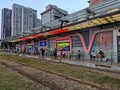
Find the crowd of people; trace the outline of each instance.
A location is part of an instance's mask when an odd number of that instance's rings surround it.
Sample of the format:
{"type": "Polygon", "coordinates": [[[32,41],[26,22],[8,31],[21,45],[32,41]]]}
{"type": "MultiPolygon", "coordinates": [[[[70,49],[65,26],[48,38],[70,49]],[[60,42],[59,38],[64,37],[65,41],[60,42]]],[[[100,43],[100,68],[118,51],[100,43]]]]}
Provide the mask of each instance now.
{"type": "MultiPolygon", "coordinates": [[[[98,54],[97,56],[97,54],[94,49],[93,51],[92,49],[92,52],[90,54],[90,59],[91,61],[95,61],[97,57],[98,59],[99,57],[100,61],[104,60],[102,59],[105,58],[105,55],[103,51],[101,49],[98,54]]],[[[81,52],[82,51],[78,50],[77,56],[80,61],[81,58],[81,52]]]]}
{"type": "MultiPolygon", "coordinates": [[[[103,61],[103,58],[105,58],[105,55],[103,51],[101,49],[98,54],[94,51],[96,50],[92,50],[90,54],[90,60],[93,61],[94,61],[98,58],[101,60],[99,61],[103,61]]],[[[53,54],[55,58],[56,59],[61,58],[59,59],[64,58],[65,58],[66,55],[64,51],[58,51],[57,50],[55,47],[53,54]],[[57,53],[59,52],[59,54],[57,53]]],[[[82,54],[80,50],[78,50],[77,55],[77,57],[79,60],[83,58],[81,58],[82,56],[82,54]]]]}
{"type": "Polygon", "coordinates": [[[105,56],[104,52],[101,50],[99,51],[98,56],[97,55],[95,51],[96,50],[92,50],[91,55],[90,53],[91,61],[93,61],[91,60],[95,61],[97,57],[100,58],[100,61],[102,61],[105,56]]]}
{"type": "Polygon", "coordinates": [[[47,57],[48,55],[48,49],[41,48],[39,51],[39,55],[42,57],[47,57]]]}
{"type": "MultiPolygon", "coordinates": [[[[42,48],[38,50],[37,53],[38,53],[40,57],[45,57],[52,56],[53,55],[55,59],[60,59],[61,61],[62,57],[64,60],[66,56],[67,56],[65,51],[59,50],[56,49],[58,48],[54,48],[53,52],[52,52],[50,56],[49,53],[50,55],[50,50],[46,48],[42,48]]],[[[98,60],[102,61],[104,61],[102,60],[106,58],[104,53],[101,49],[97,54],[95,50],[92,50],[90,54],[90,60],[93,61],[100,59],[98,60]]],[[[84,59],[80,57],[82,57],[82,53],[79,49],[77,52],[77,59],[82,60],[80,59],[84,59]]],[[[25,50],[23,51],[28,53],[27,54],[31,55],[30,54],[32,53],[30,49],[26,51],[25,50]]],[[[18,49],[14,52],[19,53],[20,53],[20,50],[18,49]]],[[[26,53],[22,53],[25,54],[26,54],[26,53]]],[[[84,56],[83,55],[83,57],[84,57],[84,56]]]]}
{"type": "Polygon", "coordinates": [[[55,47],[53,54],[55,59],[57,59],[62,60],[60,59],[65,58],[66,55],[64,51],[60,50],[61,51],[57,51],[57,49],[55,47]]]}

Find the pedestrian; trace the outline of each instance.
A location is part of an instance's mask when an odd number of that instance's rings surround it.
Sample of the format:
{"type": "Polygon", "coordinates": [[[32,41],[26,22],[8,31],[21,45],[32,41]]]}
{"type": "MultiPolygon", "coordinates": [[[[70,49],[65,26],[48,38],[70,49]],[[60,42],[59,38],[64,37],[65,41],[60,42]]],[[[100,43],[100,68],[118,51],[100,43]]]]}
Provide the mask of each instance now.
{"type": "Polygon", "coordinates": [[[63,58],[65,58],[65,52],[63,52],[62,55],[63,58]]]}
{"type": "Polygon", "coordinates": [[[55,48],[53,53],[55,58],[56,60],[57,58],[57,49],[55,48]]]}
{"type": "Polygon", "coordinates": [[[91,62],[93,58],[94,62],[96,57],[96,52],[93,50],[92,49],[91,56],[91,62]]]}
{"type": "Polygon", "coordinates": [[[61,63],[62,55],[62,50],[60,50],[59,53],[59,60],[61,63]]]}
{"type": "Polygon", "coordinates": [[[45,51],[42,47],[42,52],[41,53],[43,58],[45,55],[45,51]]]}
{"type": "Polygon", "coordinates": [[[79,61],[81,58],[81,53],[79,49],[77,54],[79,61]]]}
{"type": "Polygon", "coordinates": [[[99,53],[99,57],[101,60],[102,63],[102,60],[105,56],[103,51],[101,49],[99,53]]]}
{"type": "Polygon", "coordinates": [[[48,57],[48,49],[45,49],[45,56],[48,57]]]}
{"type": "Polygon", "coordinates": [[[19,54],[19,48],[17,48],[17,54],[19,54]]]}
{"type": "Polygon", "coordinates": [[[28,52],[29,56],[31,53],[31,49],[28,50],[29,54],[28,52]]]}
{"type": "Polygon", "coordinates": [[[39,57],[41,57],[41,49],[39,49],[39,57]]]}

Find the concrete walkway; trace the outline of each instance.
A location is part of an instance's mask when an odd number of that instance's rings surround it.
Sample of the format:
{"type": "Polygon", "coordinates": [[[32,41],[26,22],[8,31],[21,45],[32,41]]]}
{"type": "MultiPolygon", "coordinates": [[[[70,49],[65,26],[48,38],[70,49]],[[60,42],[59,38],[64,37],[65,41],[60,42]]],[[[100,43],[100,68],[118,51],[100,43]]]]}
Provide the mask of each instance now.
{"type": "Polygon", "coordinates": [[[83,60],[67,60],[69,59],[56,60],[50,57],[42,58],[38,57],[40,56],[29,55],[25,55],[25,57],[35,58],[39,58],[40,59],[53,61],[58,62],[70,64],[75,65],[80,65],[90,67],[99,68],[103,69],[112,70],[120,71],[120,64],[112,64],[111,66],[111,63],[107,63],[107,64],[106,66],[106,62],[100,62],[92,61],[88,61],[86,60],[85,62],[85,59],[83,63],[83,60]]]}

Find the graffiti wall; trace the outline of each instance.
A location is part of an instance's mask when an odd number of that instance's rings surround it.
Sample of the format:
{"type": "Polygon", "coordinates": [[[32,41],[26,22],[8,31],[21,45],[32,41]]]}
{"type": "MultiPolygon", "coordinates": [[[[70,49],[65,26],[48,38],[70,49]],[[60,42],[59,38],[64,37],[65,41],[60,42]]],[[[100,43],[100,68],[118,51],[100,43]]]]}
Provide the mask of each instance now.
{"type": "Polygon", "coordinates": [[[108,56],[110,58],[112,54],[113,50],[113,32],[111,31],[106,31],[108,32],[103,32],[97,33],[92,47],[91,51],[94,50],[95,50],[98,54],[101,49],[105,54],[107,58],[108,56]]]}

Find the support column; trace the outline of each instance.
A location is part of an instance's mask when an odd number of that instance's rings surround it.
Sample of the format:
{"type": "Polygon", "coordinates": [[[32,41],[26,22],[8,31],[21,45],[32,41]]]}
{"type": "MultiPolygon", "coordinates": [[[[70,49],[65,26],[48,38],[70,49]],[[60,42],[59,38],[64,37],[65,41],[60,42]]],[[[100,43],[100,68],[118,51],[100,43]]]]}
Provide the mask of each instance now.
{"type": "Polygon", "coordinates": [[[117,54],[118,56],[117,51],[117,30],[113,30],[113,59],[114,61],[112,62],[117,63],[118,62],[118,58],[117,54]]]}

